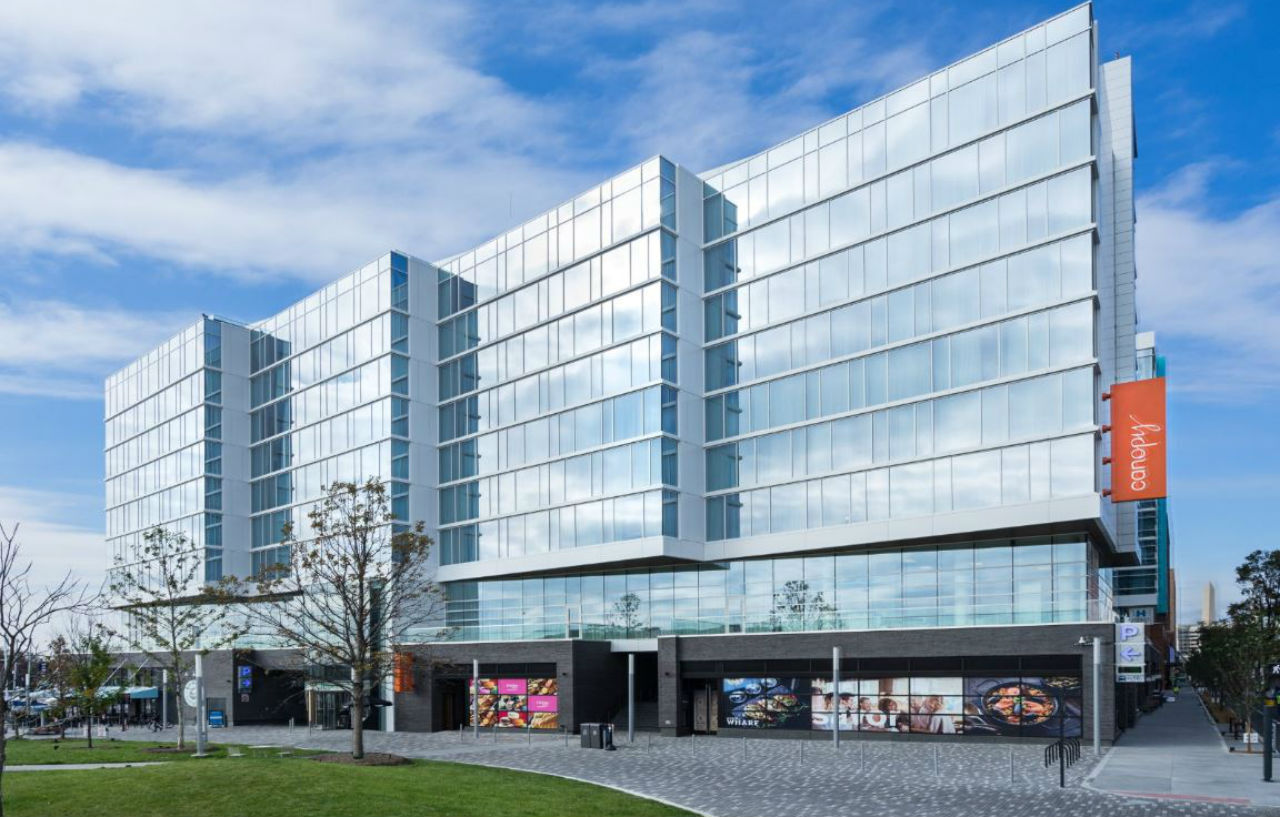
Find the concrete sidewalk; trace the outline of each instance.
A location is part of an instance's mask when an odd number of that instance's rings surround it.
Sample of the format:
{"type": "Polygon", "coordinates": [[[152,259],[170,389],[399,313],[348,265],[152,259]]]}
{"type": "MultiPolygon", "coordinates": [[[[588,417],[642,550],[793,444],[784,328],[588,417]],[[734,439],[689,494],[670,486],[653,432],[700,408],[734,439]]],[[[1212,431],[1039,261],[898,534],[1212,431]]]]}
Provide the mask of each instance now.
{"type": "MultiPolygon", "coordinates": [[[[1216,727],[1193,691],[1184,691],[1178,698],[1141,719],[1135,728],[1125,733],[1090,776],[1086,786],[1116,794],[1137,795],[1159,799],[1273,807],[1280,806],[1280,782],[1267,783],[1262,780],[1262,756],[1229,752],[1216,727]]],[[[1276,771],[1280,780],[1280,763],[1276,771]]]]}
{"type": "Polygon", "coordinates": [[[138,762],[71,764],[37,764],[6,766],[4,772],[12,772],[75,770],[110,769],[166,765],[167,761],[157,761],[155,762],[138,762]]]}

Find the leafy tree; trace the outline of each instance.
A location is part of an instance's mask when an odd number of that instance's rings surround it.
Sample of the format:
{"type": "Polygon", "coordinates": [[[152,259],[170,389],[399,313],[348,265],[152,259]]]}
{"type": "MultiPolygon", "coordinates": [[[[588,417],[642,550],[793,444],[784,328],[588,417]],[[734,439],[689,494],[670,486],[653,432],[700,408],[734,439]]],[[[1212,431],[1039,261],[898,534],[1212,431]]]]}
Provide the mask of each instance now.
{"type": "Polygon", "coordinates": [[[1249,610],[1258,620],[1258,624],[1275,639],[1280,629],[1280,550],[1263,551],[1255,550],[1247,556],[1245,562],[1237,568],[1237,581],[1244,599],[1236,607],[1249,610]]]}
{"type": "MultiPolygon", "coordinates": [[[[0,523],[0,650],[4,651],[0,664],[0,680],[12,677],[20,657],[31,653],[41,632],[61,617],[78,613],[92,604],[92,596],[69,572],[56,584],[38,588],[31,581],[32,562],[23,558],[17,537],[19,526],[7,529],[0,523]]],[[[6,760],[7,733],[0,727],[0,786],[3,781],[3,773],[6,760]]],[[[0,725],[8,717],[9,704],[0,694],[0,725]]],[[[0,815],[3,815],[3,800],[0,796],[0,815]]]]}
{"type": "MultiPolygon", "coordinates": [[[[229,608],[215,589],[207,587],[202,582],[203,564],[202,553],[183,534],[156,527],[144,535],[144,543],[135,561],[128,562],[118,556],[109,578],[111,595],[129,622],[117,635],[133,650],[143,654],[168,673],[178,689],[182,689],[192,670],[191,653],[196,650],[211,651],[230,646],[244,631],[233,625],[229,608]]],[[[185,718],[178,717],[178,748],[185,748],[185,718]]]]}
{"type": "Polygon", "coordinates": [[[73,623],[68,634],[58,636],[51,644],[49,667],[51,677],[58,690],[58,701],[55,707],[63,715],[73,710],[85,719],[86,735],[89,749],[93,746],[93,723],[113,706],[124,701],[123,687],[120,682],[129,675],[129,671],[117,657],[113,651],[109,632],[98,626],[82,630],[73,623]],[[107,691],[113,679],[118,679],[114,689],[107,691]]]}
{"type": "Polygon", "coordinates": [[[1266,551],[1257,550],[1249,554],[1237,570],[1237,580],[1243,599],[1230,607],[1225,620],[1200,627],[1199,651],[1187,659],[1186,671],[1197,684],[1207,689],[1214,698],[1230,707],[1252,730],[1252,716],[1260,707],[1267,680],[1265,669],[1280,660],[1280,550],[1266,551]]]}
{"type": "Polygon", "coordinates": [[[1236,609],[1228,620],[1201,626],[1200,650],[1188,659],[1186,669],[1197,684],[1210,690],[1213,695],[1237,713],[1251,731],[1251,714],[1261,706],[1265,679],[1262,670],[1270,661],[1274,653],[1272,643],[1267,637],[1258,617],[1243,609],[1236,609]]]}
{"type": "Polygon", "coordinates": [[[338,481],[327,487],[325,496],[309,514],[310,537],[298,539],[290,526],[285,529],[286,560],[247,580],[229,579],[227,585],[239,610],[254,631],[284,646],[301,648],[297,666],[310,680],[338,686],[351,697],[352,757],[364,757],[363,727],[368,705],[395,668],[395,647],[439,624],[442,594],[427,572],[431,543],[421,522],[400,530],[392,514],[385,484],[373,478],[361,485],[338,481]]]}

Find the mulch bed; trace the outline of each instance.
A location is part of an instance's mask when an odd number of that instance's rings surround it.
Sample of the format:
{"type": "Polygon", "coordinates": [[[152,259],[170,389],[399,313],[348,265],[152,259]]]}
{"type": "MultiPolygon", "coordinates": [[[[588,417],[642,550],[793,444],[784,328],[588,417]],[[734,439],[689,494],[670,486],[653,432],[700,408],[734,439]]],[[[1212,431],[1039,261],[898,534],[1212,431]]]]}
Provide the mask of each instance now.
{"type": "Polygon", "coordinates": [[[195,750],[191,747],[179,748],[175,746],[159,746],[155,747],[143,747],[142,751],[146,753],[159,754],[193,754],[195,750]]]}
{"type": "Polygon", "coordinates": [[[354,759],[350,754],[338,753],[330,753],[313,756],[311,759],[317,762],[362,766],[396,766],[412,764],[412,760],[403,756],[387,753],[366,752],[362,759],[354,759]]]}

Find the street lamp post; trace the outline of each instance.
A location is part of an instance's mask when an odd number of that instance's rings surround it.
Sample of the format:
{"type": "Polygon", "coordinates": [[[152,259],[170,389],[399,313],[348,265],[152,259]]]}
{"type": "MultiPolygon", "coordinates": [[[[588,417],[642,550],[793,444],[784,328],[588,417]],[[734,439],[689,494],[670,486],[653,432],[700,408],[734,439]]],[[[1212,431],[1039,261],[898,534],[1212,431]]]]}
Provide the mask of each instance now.
{"type": "Polygon", "coordinates": [[[1093,728],[1092,733],[1093,752],[1095,756],[1100,756],[1101,704],[1101,651],[1102,641],[1101,637],[1095,635],[1092,639],[1092,711],[1093,728]]]}

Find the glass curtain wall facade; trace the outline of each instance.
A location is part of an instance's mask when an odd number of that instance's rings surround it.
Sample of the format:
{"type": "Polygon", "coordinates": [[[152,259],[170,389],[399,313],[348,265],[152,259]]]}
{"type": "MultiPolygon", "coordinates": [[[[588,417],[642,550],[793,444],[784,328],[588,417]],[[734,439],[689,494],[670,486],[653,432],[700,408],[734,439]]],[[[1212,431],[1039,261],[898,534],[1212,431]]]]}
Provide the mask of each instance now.
{"type": "Polygon", "coordinates": [[[287,523],[303,539],[309,529],[306,514],[330,483],[380,478],[388,484],[393,513],[398,520],[409,521],[408,494],[409,335],[408,258],[392,252],[253,328],[249,344],[249,457],[252,573],[287,559],[281,543],[287,523]]]}
{"type": "Polygon", "coordinates": [[[433,264],[393,251],[274,317],[246,327],[209,318],[107,381],[108,531],[114,551],[125,553],[149,525],[181,526],[207,554],[207,577],[258,570],[280,560],[283,524],[305,531],[305,514],[332,480],[386,479],[398,520],[424,520],[436,539],[437,577],[446,589],[446,620],[452,640],[603,639],[699,633],[878,629],[1110,621],[1109,571],[1137,548],[1102,495],[1099,392],[1133,373],[1132,261],[1117,250],[1133,219],[1113,179],[1133,156],[1126,61],[1098,65],[1091,7],[1082,5],[747,159],[699,174],[658,156],[473,249],[433,264]]]}
{"type": "Polygon", "coordinates": [[[184,536],[194,550],[203,550],[204,580],[215,581],[222,577],[224,532],[223,440],[224,366],[222,346],[224,332],[233,333],[239,328],[206,316],[187,329],[107,380],[105,390],[105,482],[107,539],[112,563],[131,564],[140,560],[146,532],[159,526],[184,536]]]}
{"type": "MultiPolygon", "coordinates": [[[[1096,497],[1101,487],[1098,449],[1099,321],[1098,230],[1096,159],[1100,142],[1090,10],[1085,5],[759,154],[699,176],[702,243],[693,271],[681,266],[680,280],[699,279],[701,308],[704,529],[679,533],[705,543],[706,564],[626,571],[605,569],[450,583],[449,622],[460,640],[611,637],[833,628],[850,629],[1109,619],[1110,593],[1101,565],[1112,559],[1104,521],[1074,537],[1013,539],[1001,545],[878,542],[853,533],[846,540],[875,547],[841,551],[841,535],[878,524],[1055,505],[1061,500],[1096,497]],[[802,541],[817,529],[829,529],[830,553],[802,541]],[[998,552],[1002,567],[982,566],[998,552]],[[1034,554],[1062,552],[1061,562],[1034,554]]],[[[970,524],[968,533],[1001,526],[993,518],[970,524]]],[[[498,558],[511,552],[499,546],[475,557],[498,558]]],[[[553,534],[546,547],[568,546],[553,534]]]]}

